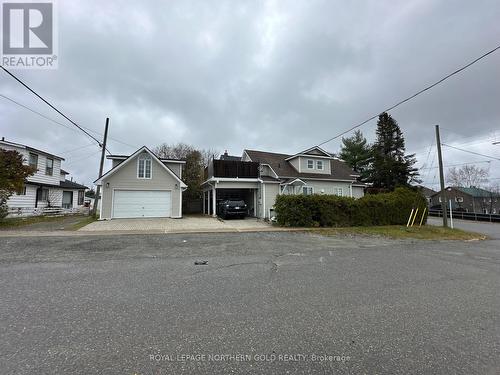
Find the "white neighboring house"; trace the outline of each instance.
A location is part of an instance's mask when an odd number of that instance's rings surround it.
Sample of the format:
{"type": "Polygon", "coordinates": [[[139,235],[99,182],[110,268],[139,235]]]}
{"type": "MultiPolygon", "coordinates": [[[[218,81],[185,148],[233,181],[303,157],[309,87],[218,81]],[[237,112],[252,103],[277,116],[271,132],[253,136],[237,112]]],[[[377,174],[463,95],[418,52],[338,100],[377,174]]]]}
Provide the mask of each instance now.
{"type": "Polygon", "coordinates": [[[16,193],[9,198],[7,202],[10,215],[31,215],[43,212],[43,209],[50,208],[59,208],[65,211],[72,212],[76,212],[82,210],[84,206],[84,194],[87,187],[66,179],[66,177],[69,173],[61,169],[61,164],[64,158],[55,155],[29,146],[7,141],[3,136],[0,142],[0,148],[7,150],[14,150],[18,152],[23,156],[25,164],[37,168],[37,171],[31,176],[27,178],[22,190],[16,193]]]}
{"type": "Polygon", "coordinates": [[[107,159],[112,160],[112,168],[94,183],[101,186],[101,202],[100,219],[127,218],[142,218],[161,217],[182,218],[182,192],[188,187],[182,180],[182,168],[186,161],[181,160],[159,158],[144,145],[131,155],[108,155],[107,159]]]}

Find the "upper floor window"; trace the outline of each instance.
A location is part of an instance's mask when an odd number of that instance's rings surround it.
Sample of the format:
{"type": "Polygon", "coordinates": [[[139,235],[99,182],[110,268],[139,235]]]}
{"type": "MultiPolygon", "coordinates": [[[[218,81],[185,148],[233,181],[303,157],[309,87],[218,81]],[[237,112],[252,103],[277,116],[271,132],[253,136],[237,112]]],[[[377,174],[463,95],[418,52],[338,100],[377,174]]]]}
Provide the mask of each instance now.
{"type": "Polygon", "coordinates": [[[34,167],[32,168],[37,168],[38,164],[38,155],[34,153],[29,153],[29,166],[34,167]]]}
{"type": "Polygon", "coordinates": [[[457,202],[462,203],[463,201],[463,197],[455,197],[455,202],[457,202]]]}
{"type": "Polygon", "coordinates": [[[146,154],[147,155],[143,155],[138,158],[138,162],[137,177],[139,178],[150,179],[152,174],[152,161],[151,156],[146,154]]]}
{"type": "Polygon", "coordinates": [[[52,176],[53,174],[53,168],[54,160],[50,158],[47,158],[46,163],[46,169],[45,174],[48,175],[52,176]]]}
{"type": "Polygon", "coordinates": [[[323,170],[323,161],[321,160],[317,160],[316,163],[316,168],[319,170],[323,170]]]}
{"type": "Polygon", "coordinates": [[[309,169],[313,169],[314,167],[314,161],[309,159],[307,161],[307,168],[309,169]]]}

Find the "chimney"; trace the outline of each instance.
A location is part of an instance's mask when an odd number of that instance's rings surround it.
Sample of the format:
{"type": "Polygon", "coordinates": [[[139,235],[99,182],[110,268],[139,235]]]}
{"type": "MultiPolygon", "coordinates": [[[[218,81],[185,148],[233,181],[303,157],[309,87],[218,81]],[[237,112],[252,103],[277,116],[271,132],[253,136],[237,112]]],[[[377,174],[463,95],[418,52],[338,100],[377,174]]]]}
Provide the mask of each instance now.
{"type": "Polygon", "coordinates": [[[5,138],[6,137],[2,136],[2,141],[6,140],[5,139],[5,138]]]}
{"type": "Polygon", "coordinates": [[[224,156],[228,156],[228,154],[227,149],[226,151],[225,149],[224,156]]]}

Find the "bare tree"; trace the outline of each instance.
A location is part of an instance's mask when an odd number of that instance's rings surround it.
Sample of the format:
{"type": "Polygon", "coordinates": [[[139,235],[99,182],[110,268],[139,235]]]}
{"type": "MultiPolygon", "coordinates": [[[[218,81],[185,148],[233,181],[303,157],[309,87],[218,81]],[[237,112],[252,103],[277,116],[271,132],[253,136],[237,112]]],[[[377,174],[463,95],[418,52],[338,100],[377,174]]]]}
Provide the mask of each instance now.
{"type": "Polygon", "coordinates": [[[196,149],[192,146],[184,143],[171,144],[163,143],[153,148],[152,150],[157,156],[161,158],[174,159],[186,159],[187,155],[196,149]]]}
{"type": "Polygon", "coordinates": [[[205,167],[207,167],[209,163],[212,158],[216,159],[220,156],[220,152],[212,148],[207,148],[209,149],[204,149],[200,150],[200,152],[202,156],[202,161],[205,167]]]}
{"type": "Polygon", "coordinates": [[[158,157],[163,158],[181,159],[185,159],[194,151],[200,152],[202,161],[204,167],[208,166],[209,161],[213,158],[218,158],[220,154],[217,150],[211,148],[205,149],[198,149],[191,145],[184,143],[171,144],[163,143],[153,148],[152,150],[158,157]]]}
{"type": "Polygon", "coordinates": [[[488,182],[489,174],[487,169],[477,167],[473,165],[466,165],[458,169],[454,167],[448,169],[447,176],[447,182],[451,185],[459,187],[478,187],[483,185],[488,182]]]}

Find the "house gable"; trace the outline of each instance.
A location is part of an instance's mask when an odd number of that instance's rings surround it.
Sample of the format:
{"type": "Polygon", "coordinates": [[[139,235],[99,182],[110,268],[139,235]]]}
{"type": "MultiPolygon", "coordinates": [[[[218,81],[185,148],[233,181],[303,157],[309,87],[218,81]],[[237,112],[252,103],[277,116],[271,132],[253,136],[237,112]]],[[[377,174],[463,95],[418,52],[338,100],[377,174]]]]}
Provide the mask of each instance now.
{"type": "MultiPolygon", "coordinates": [[[[145,153],[150,155],[153,161],[152,168],[160,171],[160,173],[167,173],[172,177],[178,182],[180,187],[187,188],[187,186],[172,170],[153,153],[145,146],[143,146],[125,160],[120,163],[94,182],[98,184],[101,184],[103,180],[108,179],[119,171],[126,166],[132,163],[137,167],[137,159],[139,155],[145,153]]],[[[156,173],[153,170],[152,174],[156,173]]],[[[138,179],[139,181],[144,180],[142,179],[138,179]]],[[[136,178],[137,180],[137,173],[136,178]]]]}

